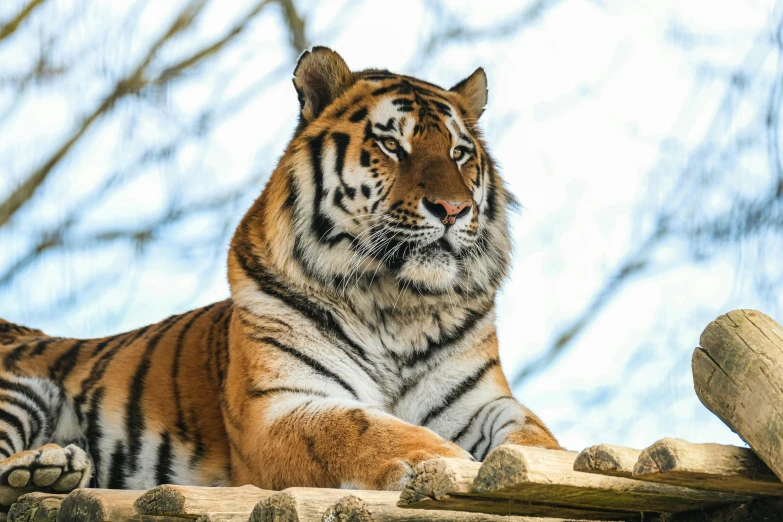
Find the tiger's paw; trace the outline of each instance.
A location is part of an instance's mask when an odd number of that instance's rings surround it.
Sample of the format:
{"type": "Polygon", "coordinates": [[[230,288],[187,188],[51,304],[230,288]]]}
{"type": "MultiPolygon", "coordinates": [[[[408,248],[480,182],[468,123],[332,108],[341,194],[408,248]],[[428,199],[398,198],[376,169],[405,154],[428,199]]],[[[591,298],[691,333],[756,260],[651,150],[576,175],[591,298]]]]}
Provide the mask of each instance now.
{"type": "Polygon", "coordinates": [[[441,458],[452,458],[470,460],[474,460],[471,454],[452,442],[441,439],[407,452],[403,458],[393,459],[380,466],[378,478],[375,485],[376,489],[401,491],[414,474],[414,469],[420,462],[441,458]]]}
{"type": "Polygon", "coordinates": [[[7,507],[14,503],[21,495],[34,491],[65,493],[87,485],[91,477],[91,461],[86,452],[78,446],[71,444],[63,448],[55,444],[47,444],[37,449],[20,452],[0,461],[0,505],[7,507]]]}

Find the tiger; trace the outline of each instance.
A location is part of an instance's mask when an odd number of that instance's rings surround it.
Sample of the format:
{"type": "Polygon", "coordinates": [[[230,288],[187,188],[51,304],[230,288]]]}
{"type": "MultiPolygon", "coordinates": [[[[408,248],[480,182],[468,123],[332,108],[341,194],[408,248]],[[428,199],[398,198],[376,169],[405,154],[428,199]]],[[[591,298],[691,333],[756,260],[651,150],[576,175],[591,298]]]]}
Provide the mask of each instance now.
{"type": "Polygon", "coordinates": [[[401,490],[422,461],[437,458],[483,460],[492,448],[509,443],[557,449],[561,446],[541,420],[514,398],[499,362],[495,299],[511,263],[509,216],[515,204],[477,127],[488,100],[487,77],[482,67],[448,90],[423,80],[377,68],[352,72],[340,55],[324,46],[302,53],[292,75],[300,112],[292,138],[261,193],[240,222],[229,245],[227,267],[231,298],[126,333],[95,339],[65,339],[3,320],[0,325],[0,504],[7,506],[28,491],[67,492],[80,487],[147,489],[162,484],[226,486],[250,484],[273,491],[295,486],[401,490]]]}

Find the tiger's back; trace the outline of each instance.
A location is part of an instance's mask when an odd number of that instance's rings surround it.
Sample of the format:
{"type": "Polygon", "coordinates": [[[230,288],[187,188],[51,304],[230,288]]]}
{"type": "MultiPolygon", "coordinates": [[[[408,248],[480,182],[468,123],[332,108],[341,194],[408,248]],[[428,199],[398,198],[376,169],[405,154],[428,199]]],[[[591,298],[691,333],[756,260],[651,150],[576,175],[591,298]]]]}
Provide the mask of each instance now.
{"type": "Polygon", "coordinates": [[[203,485],[226,485],[230,483],[229,452],[220,404],[222,386],[228,362],[228,328],[233,308],[228,300],[166,319],[162,322],[122,334],[96,339],[85,340],[50,337],[41,332],[6,322],[0,323],[0,355],[3,373],[0,377],[0,424],[14,429],[0,440],[0,455],[4,458],[48,442],[64,446],[73,442],[88,452],[94,464],[93,483],[102,488],[141,489],[164,483],[203,485]]]}

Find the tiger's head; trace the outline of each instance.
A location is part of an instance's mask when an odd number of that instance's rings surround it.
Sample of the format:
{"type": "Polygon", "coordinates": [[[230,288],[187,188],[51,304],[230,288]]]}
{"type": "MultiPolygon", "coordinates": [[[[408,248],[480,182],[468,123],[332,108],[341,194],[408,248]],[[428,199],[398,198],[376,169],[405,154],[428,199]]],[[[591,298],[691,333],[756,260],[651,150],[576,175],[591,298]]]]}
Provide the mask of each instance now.
{"type": "MultiPolygon", "coordinates": [[[[301,55],[292,79],[300,102],[300,120],[295,135],[261,197],[249,214],[262,221],[254,246],[254,255],[285,272],[296,272],[334,289],[368,288],[385,284],[421,295],[464,294],[492,295],[508,270],[510,251],[506,207],[513,202],[495,168],[476,125],[487,101],[487,80],[481,68],[447,91],[428,82],[382,70],[351,71],[339,54],[322,46],[301,55]],[[262,235],[266,246],[257,245],[262,235]]],[[[234,248],[243,247],[240,233],[234,238],[234,248]]],[[[253,227],[246,223],[247,233],[253,235],[253,227]]]]}

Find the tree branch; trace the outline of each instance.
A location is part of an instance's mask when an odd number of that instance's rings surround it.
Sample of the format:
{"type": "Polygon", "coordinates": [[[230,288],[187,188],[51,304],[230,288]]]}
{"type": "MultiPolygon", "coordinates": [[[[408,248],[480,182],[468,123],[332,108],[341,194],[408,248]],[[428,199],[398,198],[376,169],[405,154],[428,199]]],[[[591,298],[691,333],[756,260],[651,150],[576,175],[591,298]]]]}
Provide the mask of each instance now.
{"type": "Polygon", "coordinates": [[[148,66],[162,46],[171,38],[191,25],[197,15],[204,6],[205,0],[192,0],[190,4],[183,10],[166,31],[151,47],[145,56],[131,72],[116,83],[114,88],[82,122],[79,126],[71,135],[43,165],[37,169],[0,204],[0,229],[4,226],[19,209],[33,197],[37,190],[49,176],[53,170],[100,117],[116,104],[118,100],[127,95],[137,92],[147,84],[144,78],[144,74],[148,66]]]}
{"type": "Polygon", "coordinates": [[[0,42],[15,33],[18,28],[30,15],[34,10],[42,4],[44,0],[31,0],[19,13],[0,28],[0,42]]]}

